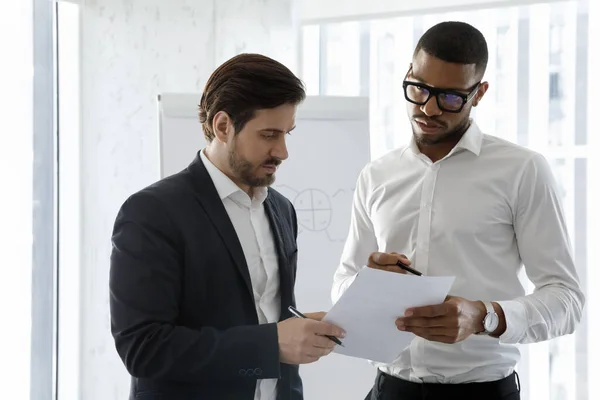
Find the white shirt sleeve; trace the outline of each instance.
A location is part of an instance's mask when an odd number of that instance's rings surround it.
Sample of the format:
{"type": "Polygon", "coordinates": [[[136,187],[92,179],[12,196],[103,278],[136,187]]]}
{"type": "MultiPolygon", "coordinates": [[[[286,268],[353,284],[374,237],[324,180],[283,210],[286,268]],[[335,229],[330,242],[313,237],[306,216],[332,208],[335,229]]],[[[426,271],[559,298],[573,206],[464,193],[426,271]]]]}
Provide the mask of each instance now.
{"type": "Polygon", "coordinates": [[[365,266],[371,253],[378,250],[377,242],[376,238],[367,207],[367,195],[370,191],[366,171],[364,168],[358,179],[354,195],[350,222],[349,233],[342,253],[340,265],[335,272],[331,294],[333,303],[337,301],[345,291],[351,285],[359,271],[365,266]]]}
{"type": "Polygon", "coordinates": [[[540,154],[535,154],[525,168],[519,184],[514,215],[514,226],[518,249],[528,277],[535,286],[534,293],[509,301],[499,301],[506,318],[506,331],[499,337],[502,343],[534,343],[572,333],[581,318],[585,297],[579,285],[579,280],[573,260],[572,252],[564,215],[554,179],[548,162],[540,154]]]}

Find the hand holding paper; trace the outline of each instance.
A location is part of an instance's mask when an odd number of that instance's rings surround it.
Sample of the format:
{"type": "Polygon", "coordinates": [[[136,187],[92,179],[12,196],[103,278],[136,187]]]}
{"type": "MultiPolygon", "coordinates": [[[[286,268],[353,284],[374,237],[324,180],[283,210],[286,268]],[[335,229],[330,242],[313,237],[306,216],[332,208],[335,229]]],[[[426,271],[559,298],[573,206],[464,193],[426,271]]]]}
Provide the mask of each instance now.
{"type": "Polygon", "coordinates": [[[345,330],[344,347],[336,346],[334,352],[346,355],[386,363],[391,363],[407,347],[415,336],[412,332],[399,331],[396,325],[397,318],[402,317],[406,309],[443,303],[450,289],[455,277],[433,277],[408,275],[369,268],[363,268],[353,283],[323,319],[345,330]]]}
{"type": "Polygon", "coordinates": [[[436,305],[432,305],[406,310],[404,317],[397,319],[396,324],[399,330],[411,332],[428,340],[451,344],[461,341],[473,334],[483,331],[483,321],[486,314],[486,309],[484,304],[479,301],[471,301],[460,297],[450,296],[443,303],[436,305]]]}

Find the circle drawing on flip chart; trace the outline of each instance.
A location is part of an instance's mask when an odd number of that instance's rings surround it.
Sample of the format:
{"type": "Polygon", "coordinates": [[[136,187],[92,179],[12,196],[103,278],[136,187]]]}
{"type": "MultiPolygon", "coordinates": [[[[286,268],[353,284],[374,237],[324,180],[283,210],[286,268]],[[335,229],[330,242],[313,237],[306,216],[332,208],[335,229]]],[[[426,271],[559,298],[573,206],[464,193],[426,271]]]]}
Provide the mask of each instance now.
{"type": "Polygon", "coordinates": [[[297,214],[299,224],[307,230],[317,232],[327,230],[331,223],[332,217],[332,206],[328,195],[324,192],[318,189],[307,189],[298,193],[293,201],[297,214]]]}

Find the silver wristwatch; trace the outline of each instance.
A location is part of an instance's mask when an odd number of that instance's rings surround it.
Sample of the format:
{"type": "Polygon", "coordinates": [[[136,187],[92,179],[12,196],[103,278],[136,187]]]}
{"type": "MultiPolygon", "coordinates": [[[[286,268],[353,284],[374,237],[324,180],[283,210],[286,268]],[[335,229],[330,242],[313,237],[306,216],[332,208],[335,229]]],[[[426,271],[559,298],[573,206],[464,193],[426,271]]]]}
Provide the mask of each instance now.
{"type": "Polygon", "coordinates": [[[484,318],[483,323],[484,330],[479,334],[490,334],[494,332],[498,327],[499,323],[499,319],[498,315],[495,311],[491,302],[483,302],[486,308],[487,312],[484,318]]]}

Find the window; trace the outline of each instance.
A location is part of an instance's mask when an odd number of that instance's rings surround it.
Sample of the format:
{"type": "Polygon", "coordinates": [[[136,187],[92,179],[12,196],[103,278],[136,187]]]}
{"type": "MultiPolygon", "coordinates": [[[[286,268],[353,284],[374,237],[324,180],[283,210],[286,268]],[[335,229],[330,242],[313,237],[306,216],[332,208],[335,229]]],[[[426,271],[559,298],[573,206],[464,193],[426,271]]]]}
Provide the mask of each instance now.
{"type": "MultiPolygon", "coordinates": [[[[401,84],[407,70],[416,41],[427,28],[443,20],[460,20],[471,23],[482,31],[488,42],[490,54],[486,78],[490,83],[490,89],[473,116],[485,132],[540,151],[550,162],[561,193],[582,285],[588,297],[583,320],[575,334],[546,342],[522,347],[523,357],[518,369],[523,387],[522,400],[589,400],[600,398],[600,392],[594,383],[600,354],[587,353],[594,347],[592,329],[598,322],[589,315],[600,307],[597,298],[591,296],[592,284],[588,274],[600,261],[600,251],[592,236],[590,216],[593,212],[589,201],[598,197],[599,184],[593,181],[590,166],[592,153],[600,150],[589,143],[592,132],[588,130],[588,110],[595,110],[588,88],[593,79],[588,70],[588,61],[600,59],[600,48],[593,43],[589,32],[591,7],[588,0],[554,2],[489,9],[473,9],[450,13],[407,16],[358,22],[338,22],[319,25],[305,26],[304,30],[335,32],[343,29],[345,42],[333,42],[326,38],[303,43],[305,53],[321,54],[322,49],[334,45],[344,48],[332,59],[321,60],[318,66],[322,85],[351,88],[366,86],[365,82],[355,82],[356,77],[367,79],[371,104],[371,156],[376,158],[409,140],[411,133],[407,119],[401,84]],[[364,65],[366,57],[370,66],[368,77],[348,70],[352,80],[341,82],[342,66],[364,65]],[[360,29],[366,29],[370,36],[368,53],[364,41],[358,40],[360,29]]],[[[346,95],[358,95],[357,90],[348,90],[346,95]]],[[[532,286],[524,279],[530,291],[532,286]]]]}
{"type": "MultiPolygon", "coordinates": [[[[560,99],[561,95],[560,82],[560,72],[551,72],[549,76],[549,96],[550,100],[556,100],[560,99]]],[[[557,113],[551,113],[550,118],[552,118],[557,113]]],[[[555,111],[560,112],[560,109],[555,111]]],[[[562,118],[557,118],[560,119],[562,118]]]]}
{"type": "Polygon", "coordinates": [[[56,314],[55,310],[56,238],[55,177],[56,165],[54,113],[54,48],[53,31],[54,15],[52,2],[46,1],[21,0],[3,3],[0,15],[0,41],[3,57],[0,67],[0,80],[3,93],[0,103],[3,145],[0,149],[0,179],[3,188],[0,198],[0,251],[3,257],[0,272],[0,311],[7,326],[0,331],[1,377],[2,397],[37,400],[50,400],[54,397],[56,378],[56,314]]]}

